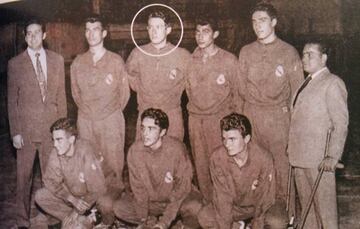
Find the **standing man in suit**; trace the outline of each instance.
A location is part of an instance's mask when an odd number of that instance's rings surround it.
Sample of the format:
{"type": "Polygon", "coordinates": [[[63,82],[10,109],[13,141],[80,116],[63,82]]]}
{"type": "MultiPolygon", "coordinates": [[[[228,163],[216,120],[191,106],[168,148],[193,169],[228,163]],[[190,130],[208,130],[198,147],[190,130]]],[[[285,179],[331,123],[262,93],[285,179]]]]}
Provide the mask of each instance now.
{"type": "Polygon", "coordinates": [[[290,128],[288,149],[290,164],[294,167],[295,175],[295,181],[302,209],[304,209],[310,195],[312,186],[316,178],[319,169],[323,168],[325,172],[323,174],[314,199],[314,203],[310,211],[305,224],[305,228],[315,228],[338,229],[338,223],[336,193],[335,170],[337,164],[341,157],[347,134],[348,119],[347,98],[347,91],[344,82],[337,76],[331,73],[326,66],[327,58],[328,58],[325,46],[319,42],[310,42],[305,45],[302,58],[304,69],[309,75],[302,85],[297,91],[292,101],[291,122],[290,128]],[[324,157],[325,144],[327,136],[328,129],[333,129],[330,140],[328,150],[328,155],[324,157]]]}
{"type": "MultiPolygon", "coordinates": [[[[170,124],[167,135],[176,137],[182,141],[184,136],[184,128],[181,105],[181,97],[185,87],[184,73],[191,54],[185,49],[177,47],[167,41],[167,37],[171,32],[172,28],[169,22],[169,18],[161,11],[154,11],[149,15],[147,28],[150,40],[150,43],[139,47],[148,54],[144,54],[138,47],[134,49],[127,60],[126,67],[129,74],[130,84],[131,88],[137,93],[137,99],[139,115],[145,110],[152,107],[161,109],[168,114],[170,124]]],[[[136,135],[137,139],[141,139],[141,120],[138,116],[136,135]]]]}
{"type": "Polygon", "coordinates": [[[124,165],[125,121],[123,114],[123,110],[127,103],[130,95],[130,91],[123,59],[118,55],[108,50],[104,46],[104,40],[107,35],[106,25],[100,16],[95,14],[88,17],[85,21],[85,36],[90,49],[86,52],[77,56],[71,66],[71,85],[73,98],[78,107],[78,118],[77,123],[80,137],[88,140],[98,148],[98,154],[106,180],[106,184],[108,193],[98,200],[99,209],[103,215],[103,220],[105,224],[111,225],[114,219],[112,212],[112,204],[114,200],[118,198],[124,187],[122,177],[122,173],[124,165]]]}
{"type": "MultiPolygon", "coordinates": [[[[271,4],[263,3],[256,5],[252,12],[252,26],[258,40],[247,45],[242,48],[239,55],[240,73],[240,92],[243,96],[245,101],[243,112],[248,117],[253,125],[254,132],[253,139],[266,149],[271,152],[274,159],[274,165],[276,172],[276,203],[273,207],[284,211],[279,215],[286,215],[285,208],[289,161],[286,152],[286,148],[288,140],[288,133],[290,122],[290,112],[291,97],[303,80],[303,72],[300,58],[296,49],[276,36],[275,28],[277,23],[277,13],[275,8],[271,4]]],[[[285,228],[288,220],[284,218],[283,223],[285,228]]],[[[279,210],[271,209],[270,212],[276,212],[279,210]]]]}
{"type": "Polygon", "coordinates": [[[13,141],[13,145],[17,150],[17,187],[16,196],[17,214],[16,219],[18,228],[26,228],[30,226],[30,203],[33,166],[37,151],[39,157],[41,170],[43,174],[52,145],[51,136],[48,131],[51,124],[59,118],[67,115],[65,89],[64,58],[58,54],[43,48],[43,40],[46,38],[45,27],[39,20],[31,20],[26,25],[24,30],[25,34],[25,40],[28,46],[24,52],[13,58],[9,61],[8,68],[8,103],[10,132],[13,141]]]}

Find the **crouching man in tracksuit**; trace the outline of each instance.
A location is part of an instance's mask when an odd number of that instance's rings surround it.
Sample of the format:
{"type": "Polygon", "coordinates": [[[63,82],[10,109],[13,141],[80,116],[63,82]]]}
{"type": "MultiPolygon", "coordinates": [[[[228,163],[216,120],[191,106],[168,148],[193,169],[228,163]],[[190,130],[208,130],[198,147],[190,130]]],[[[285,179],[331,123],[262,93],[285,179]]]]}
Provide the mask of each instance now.
{"type": "Polygon", "coordinates": [[[162,229],[169,228],[177,216],[181,215],[183,226],[191,228],[198,228],[197,214],[201,207],[201,196],[199,192],[194,190],[191,183],[193,175],[192,167],[184,144],[175,138],[166,135],[169,124],[168,116],[162,110],[150,108],[141,113],[141,135],[142,139],[135,142],[129,150],[127,159],[129,170],[130,184],[133,196],[125,194],[121,199],[114,203],[114,211],[116,216],[123,221],[139,225],[141,225],[146,228],[158,228],[162,229]]]}
{"type": "Polygon", "coordinates": [[[252,229],[264,229],[265,212],[275,203],[275,185],[273,159],[270,153],[259,146],[254,142],[250,141],[252,132],[250,122],[246,116],[237,113],[233,113],[221,119],[220,123],[222,132],[223,145],[215,150],[210,159],[210,171],[214,187],[212,203],[204,207],[198,214],[199,222],[202,228],[213,228],[230,229],[235,224],[247,219],[251,219],[252,229]]]}
{"type": "Polygon", "coordinates": [[[54,123],[50,129],[52,133],[54,143],[54,147],[50,154],[46,170],[43,177],[44,187],[36,192],[35,199],[37,204],[48,214],[62,221],[62,228],[92,228],[92,223],[89,217],[84,216],[84,213],[91,208],[98,198],[106,192],[105,179],[98,161],[95,156],[94,150],[88,141],[77,139],[77,131],[75,123],[66,118],[61,118],[54,123]]]}

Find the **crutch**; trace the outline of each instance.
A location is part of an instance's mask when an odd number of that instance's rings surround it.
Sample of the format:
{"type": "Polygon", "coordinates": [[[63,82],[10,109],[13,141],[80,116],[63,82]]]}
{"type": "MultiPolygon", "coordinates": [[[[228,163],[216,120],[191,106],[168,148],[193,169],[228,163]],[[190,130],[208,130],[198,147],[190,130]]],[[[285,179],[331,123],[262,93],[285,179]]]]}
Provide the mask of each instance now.
{"type": "MultiPolygon", "coordinates": [[[[292,190],[293,178],[293,171],[294,169],[292,165],[290,164],[289,163],[288,176],[287,192],[286,201],[286,210],[288,213],[289,215],[290,208],[291,194],[292,190]]],[[[287,228],[293,228],[294,220],[295,215],[292,215],[288,224],[287,228]]]]}
{"type": "Polygon", "coordinates": [[[292,186],[292,178],[293,168],[291,164],[289,164],[288,175],[287,193],[286,200],[286,209],[287,213],[289,211],[290,203],[290,198],[292,186]]]}
{"type": "MultiPolygon", "coordinates": [[[[306,206],[301,217],[299,225],[294,228],[298,229],[303,229],[311,206],[313,202],[314,197],[320,182],[322,175],[324,171],[324,168],[322,167],[319,172],[316,179],[314,184],[312,188],[311,194],[306,206]]],[[[331,136],[331,131],[332,133],[333,128],[329,128],[327,132],[326,143],[325,148],[324,157],[325,159],[328,155],[328,152],[329,144],[331,136]]]]}

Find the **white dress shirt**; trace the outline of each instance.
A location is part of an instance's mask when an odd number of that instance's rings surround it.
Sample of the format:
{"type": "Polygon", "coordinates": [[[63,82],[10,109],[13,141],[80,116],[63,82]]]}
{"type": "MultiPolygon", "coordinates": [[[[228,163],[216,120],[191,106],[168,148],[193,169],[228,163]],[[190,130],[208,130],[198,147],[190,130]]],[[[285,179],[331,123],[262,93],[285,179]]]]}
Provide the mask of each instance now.
{"type": "Polygon", "coordinates": [[[317,76],[322,72],[326,70],[327,68],[328,67],[324,67],[314,73],[311,74],[311,78],[313,79],[317,76]]]}
{"type": "Polygon", "coordinates": [[[29,47],[28,46],[27,51],[31,59],[33,66],[35,70],[36,74],[39,74],[37,73],[36,60],[36,53],[40,53],[40,55],[39,57],[42,69],[45,76],[45,80],[47,81],[47,66],[46,57],[46,53],[44,49],[44,48],[39,49],[41,50],[35,51],[29,47]]]}

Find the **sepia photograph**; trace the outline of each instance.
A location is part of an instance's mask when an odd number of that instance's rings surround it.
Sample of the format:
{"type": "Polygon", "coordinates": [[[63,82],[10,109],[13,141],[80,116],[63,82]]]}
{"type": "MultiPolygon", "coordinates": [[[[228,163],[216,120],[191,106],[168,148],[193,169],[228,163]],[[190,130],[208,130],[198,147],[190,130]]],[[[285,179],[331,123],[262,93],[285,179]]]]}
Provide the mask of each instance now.
{"type": "Polygon", "coordinates": [[[360,1],[356,0],[0,0],[0,184],[0,229],[265,229],[360,229],[360,14],[360,1]]]}

